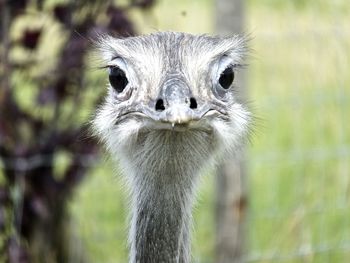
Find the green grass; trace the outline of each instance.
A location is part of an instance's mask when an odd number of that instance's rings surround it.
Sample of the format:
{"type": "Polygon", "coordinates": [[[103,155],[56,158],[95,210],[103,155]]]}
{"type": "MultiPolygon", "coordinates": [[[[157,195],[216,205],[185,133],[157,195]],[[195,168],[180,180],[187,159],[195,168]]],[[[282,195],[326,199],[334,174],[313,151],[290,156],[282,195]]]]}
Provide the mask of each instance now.
{"type": "Polygon", "coordinates": [[[127,255],[126,245],[127,235],[126,226],[127,202],[123,195],[123,186],[119,178],[114,176],[115,170],[108,162],[104,165],[96,168],[88,178],[84,185],[80,190],[76,197],[76,201],[70,205],[73,216],[73,220],[72,224],[77,236],[81,237],[83,242],[82,246],[88,254],[86,257],[92,262],[124,262],[127,255]]]}
{"type": "Polygon", "coordinates": [[[309,8],[301,10],[289,7],[284,9],[271,9],[261,6],[257,9],[250,8],[249,28],[253,28],[253,42],[254,54],[249,71],[249,87],[255,110],[262,120],[257,126],[258,134],[254,139],[250,149],[249,160],[250,173],[249,182],[251,203],[249,222],[249,251],[257,253],[257,262],[348,262],[350,258],[350,208],[349,204],[350,194],[350,152],[350,128],[348,124],[350,89],[350,78],[348,73],[350,69],[350,29],[346,26],[349,15],[327,12],[309,8]]]}
{"type": "MultiPolygon", "coordinates": [[[[247,76],[251,105],[257,118],[256,131],[249,149],[248,159],[249,175],[249,202],[247,258],[254,262],[350,262],[350,129],[349,125],[350,103],[350,37],[349,16],[350,4],[346,1],[296,1],[250,0],[247,9],[247,29],[254,37],[251,43],[253,51],[247,76]]],[[[121,178],[115,176],[110,164],[106,162],[91,173],[80,189],[71,206],[74,230],[81,240],[87,258],[92,262],[126,262],[127,252],[126,244],[127,234],[127,200],[121,178]]],[[[175,2],[163,1],[153,13],[153,18],[149,20],[135,14],[143,31],[151,33],[154,29],[188,31],[196,33],[211,32],[213,28],[211,9],[213,5],[210,1],[193,1],[187,8],[184,1],[175,2]]],[[[200,199],[195,211],[195,231],[193,239],[194,256],[197,262],[213,262],[214,229],[213,210],[213,176],[207,176],[202,185],[200,199]]]]}

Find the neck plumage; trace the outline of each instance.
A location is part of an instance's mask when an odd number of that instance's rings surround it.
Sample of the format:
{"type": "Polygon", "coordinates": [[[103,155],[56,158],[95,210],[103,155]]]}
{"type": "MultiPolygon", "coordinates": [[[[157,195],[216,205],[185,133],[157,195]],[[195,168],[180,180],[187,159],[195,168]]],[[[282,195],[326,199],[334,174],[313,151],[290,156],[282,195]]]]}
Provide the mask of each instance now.
{"type": "Polygon", "coordinates": [[[200,171],[205,163],[209,162],[210,151],[214,148],[209,142],[213,141],[210,133],[202,132],[155,132],[145,134],[139,133],[134,142],[126,145],[124,151],[126,159],[121,159],[123,167],[128,170],[132,201],[132,217],[129,237],[131,246],[130,263],[190,263],[190,243],[191,213],[195,191],[200,171]]]}
{"type": "Polygon", "coordinates": [[[133,194],[133,207],[130,237],[131,241],[131,263],[150,263],[154,262],[177,263],[186,263],[190,262],[190,241],[189,234],[191,222],[191,216],[193,189],[192,183],[185,179],[186,175],[178,174],[169,171],[159,172],[150,176],[147,171],[138,175],[139,183],[133,194]]]}

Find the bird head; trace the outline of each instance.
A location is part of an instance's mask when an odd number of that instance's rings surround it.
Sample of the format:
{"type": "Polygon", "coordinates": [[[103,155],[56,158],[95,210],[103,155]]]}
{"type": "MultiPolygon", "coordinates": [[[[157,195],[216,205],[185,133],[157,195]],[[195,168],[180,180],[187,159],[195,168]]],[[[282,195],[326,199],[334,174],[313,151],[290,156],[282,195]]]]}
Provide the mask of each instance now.
{"type": "Polygon", "coordinates": [[[191,34],[168,32],[160,32],[149,35],[121,39],[104,36],[99,41],[99,47],[102,52],[108,79],[108,94],[104,103],[97,112],[94,122],[95,131],[112,147],[129,144],[131,139],[137,140],[137,135],[157,132],[171,134],[200,132],[212,135],[213,140],[218,141],[227,148],[232,148],[246,132],[251,118],[243,103],[239,99],[239,89],[236,83],[236,77],[242,65],[242,61],[246,52],[246,39],[238,36],[228,37],[216,37],[205,35],[196,36],[191,34]]]}

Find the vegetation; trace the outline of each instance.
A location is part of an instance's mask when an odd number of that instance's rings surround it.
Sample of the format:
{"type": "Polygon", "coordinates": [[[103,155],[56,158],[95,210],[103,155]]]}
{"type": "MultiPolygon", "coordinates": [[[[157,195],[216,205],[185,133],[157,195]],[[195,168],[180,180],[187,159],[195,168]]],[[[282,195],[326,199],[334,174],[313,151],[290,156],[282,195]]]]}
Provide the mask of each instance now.
{"type": "Polygon", "coordinates": [[[345,13],[338,7],[349,8],[349,4],[339,1],[333,5],[323,5],[325,1],[307,1],[320,4],[303,9],[287,7],[275,11],[261,5],[257,11],[252,5],[249,19],[249,27],[253,29],[254,36],[253,45],[255,56],[248,74],[250,82],[251,93],[258,116],[263,119],[257,124],[258,133],[254,138],[249,154],[251,213],[248,225],[250,236],[249,250],[252,258],[256,258],[253,252],[262,253],[261,262],[275,261],[280,262],[346,262],[350,259],[349,240],[350,229],[349,218],[350,183],[349,178],[350,173],[349,160],[350,127],[347,123],[347,117],[350,107],[346,102],[350,96],[349,82],[350,56],[350,31],[347,25],[350,13],[345,13]]]}
{"type": "Polygon", "coordinates": [[[87,55],[92,46],[92,39],[103,33],[126,36],[135,34],[133,26],[127,15],[127,11],[134,9],[147,9],[153,4],[153,0],[128,1],[122,6],[115,5],[113,1],[57,1],[53,0],[41,1],[22,0],[18,1],[0,1],[0,58],[0,220],[0,261],[12,263],[41,262],[49,263],[62,262],[86,262],[83,254],[78,258],[73,254],[68,241],[73,239],[67,228],[69,221],[67,210],[67,201],[74,195],[74,191],[86,174],[92,163],[97,157],[97,149],[95,140],[89,136],[86,125],[90,117],[87,113],[87,109],[95,108],[104,89],[95,90],[96,82],[100,83],[97,75],[90,71],[87,77],[87,55]]]}

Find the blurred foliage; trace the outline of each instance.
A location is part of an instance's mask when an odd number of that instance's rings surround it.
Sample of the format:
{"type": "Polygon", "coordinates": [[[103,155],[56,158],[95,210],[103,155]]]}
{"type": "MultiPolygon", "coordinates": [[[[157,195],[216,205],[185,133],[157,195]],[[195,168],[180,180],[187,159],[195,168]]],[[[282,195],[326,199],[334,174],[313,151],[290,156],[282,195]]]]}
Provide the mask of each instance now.
{"type": "MultiPolygon", "coordinates": [[[[132,0],[119,7],[112,1],[90,1],[20,0],[16,1],[0,1],[0,35],[1,39],[0,54],[0,168],[0,243],[2,254],[0,260],[12,263],[23,262],[69,262],[72,258],[68,244],[71,237],[69,232],[66,202],[72,197],[77,186],[85,176],[97,156],[96,142],[89,135],[86,125],[91,107],[100,101],[102,89],[96,90],[98,78],[90,79],[94,72],[87,73],[88,52],[92,46],[92,40],[101,34],[128,36],[135,34],[134,26],[126,13],[132,9],[149,9],[153,4],[153,0],[132,0]]],[[[74,262],[84,262],[85,257],[74,259],[74,262]]]]}

